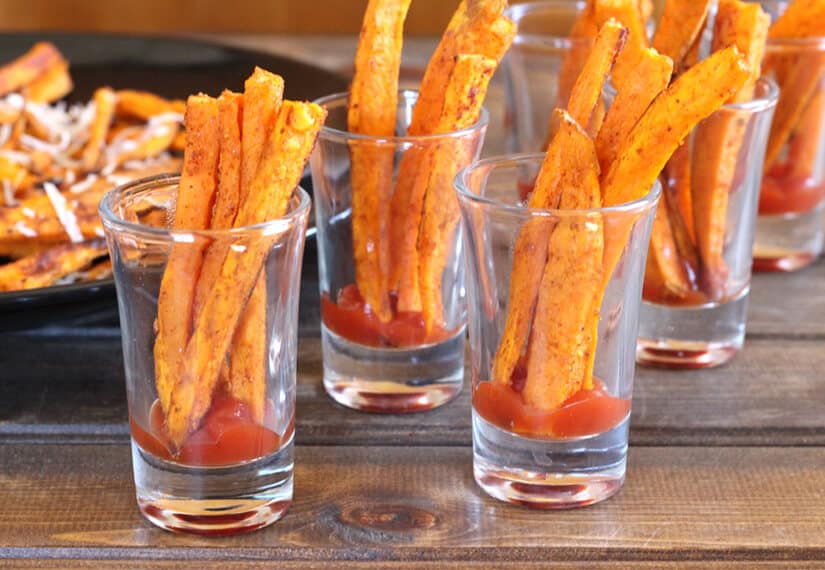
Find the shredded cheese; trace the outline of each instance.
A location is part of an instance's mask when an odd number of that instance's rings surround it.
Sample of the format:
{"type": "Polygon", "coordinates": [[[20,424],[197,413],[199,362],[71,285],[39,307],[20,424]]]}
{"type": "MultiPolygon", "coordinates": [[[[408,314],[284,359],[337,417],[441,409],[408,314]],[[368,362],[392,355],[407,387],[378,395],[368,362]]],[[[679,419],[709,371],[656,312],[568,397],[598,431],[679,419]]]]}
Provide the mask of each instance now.
{"type": "Polygon", "coordinates": [[[74,213],[67,205],[66,200],[60,192],[56,185],[50,182],[44,182],[43,187],[54,209],[70,240],[74,243],[79,243],[85,240],[77,223],[76,217],[74,213]]]}

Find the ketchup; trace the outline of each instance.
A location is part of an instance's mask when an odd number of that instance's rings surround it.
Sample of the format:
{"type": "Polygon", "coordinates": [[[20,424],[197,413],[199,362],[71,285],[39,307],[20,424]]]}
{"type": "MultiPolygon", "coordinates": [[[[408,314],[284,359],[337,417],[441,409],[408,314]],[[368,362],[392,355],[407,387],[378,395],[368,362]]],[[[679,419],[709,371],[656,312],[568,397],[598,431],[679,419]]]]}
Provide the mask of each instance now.
{"type": "Polygon", "coordinates": [[[439,342],[448,338],[456,333],[437,326],[427,335],[422,313],[397,311],[397,296],[391,293],[391,302],[393,317],[388,323],[381,322],[365,303],[356,285],[352,284],[340,289],[336,303],[331,299],[328,293],[324,293],[321,300],[321,313],[324,325],[336,334],[353,342],[373,347],[394,348],[415,346],[439,342]]]}
{"type": "Polygon", "coordinates": [[[611,396],[599,381],[595,381],[595,387],[591,390],[581,389],[568,399],[558,408],[549,412],[526,404],[519,393],[509,385],[504,385],[498,382],[480,382],[475,389],[472,398],[474,409],[487,421],[503,429],[525,436],[555,438],[570,438],[596,435],[614,428],[628,416],[631,406],[630,401],[611,396]]]}
{"type": "Polygon", "coordinates": [[[813,184],[808,176],[795,176],[790,173],[787,163],[772,167],[764,174],[759,201],[759,215],[776,215],[807,212],[813,209],[825,199],[825,182],[818,185],[813,184]]]}
{"type": "MultiPolygon", "coordinates": [[[[177,454],[172,453],[173,448],[166,434],[163,411],[159,401],[153,403],[149,416],[149,430],[144,429],[130,414],[131,436],[142,449],[162,459],[192,466],[226,466],[253,460],[272,454],[280,449],[284,441],[288,441],[294,428],[291,421],[283,437],[253,420],[249,408],[245,403],[224,394],[216,394],[210,408],[198,430],[189,435],[177,454]]],[[[274,408],[270,402],[264,420],[264,425],[275,425],[274,408]]]]}

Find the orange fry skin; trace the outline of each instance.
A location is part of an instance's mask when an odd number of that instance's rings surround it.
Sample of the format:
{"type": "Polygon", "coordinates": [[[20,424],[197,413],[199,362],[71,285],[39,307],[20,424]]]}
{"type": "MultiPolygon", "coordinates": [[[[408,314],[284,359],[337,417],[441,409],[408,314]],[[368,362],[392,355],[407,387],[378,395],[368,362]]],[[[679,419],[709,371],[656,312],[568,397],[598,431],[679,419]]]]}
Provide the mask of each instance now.
{"type": "MultiPolygon", "coordinates": [[[[389,220],[393,173],[394,149],[376,146],[369,141],[354,141],[351,148],[352,226],[356,284],[370,310],[383,322],[390,322],[392,315],[389,300],[389,220]]],[[[365,13],[355,60],[355,73],[350,90],[348,113],[349,132],[389,138],[395,134],[398,82],[403,35],[403,26],[411,0],[370,0],[365,13]]]]}
{"type": "Polygon", "coordinates": [[[825,126],[825,91],[819,90],[813,95],[804,111],[793,135],[789,152],[789,161],[792,175],[801,178],[806,178],[814,175],[814,170],[819,154],[819,150],[822,139],[822,133],[825,126]]]}
{"type": "Polygon", "coordinates": [[[658,27],[653,39],[652,46],[660,53],[670,58],[673,62],[675,67],[680,67],[682,62],[703,31],[712,0],[665,0],[664,10],[658,27]]]}
{"type": "Polygon", "coordinates": [[[96,90],[93,96],[95,108],[95,117],[90,129],[89,138],[83,150],[81,161],[85,170],[93,170],[97,164],[110,127],[114,117],[117,98],[115,92],[107,86],[96,90]]]}
{"type": "MultiPolygon", "coordinates": [[[[527,343],[531,323],[542,277],[542,271],[537,271],[536,267],[543,267],[547,259],[547,244],[556,222],[549,217],[529,219],[521,229],[514,248],[507,316],[501,340],[495,356],[493,375],[495,381],[509,385],[514,370],[527,343]]],[[[529,200],[529,207],[533,209],[555,209],[559,207],[562,194],[565,188],[573,186],[577,177],[584,176],[581,166],[587,164],[591,143],[587,137],[583,137],[581,128],[564,110],[556,109],[554,113],[559,124],[559,128],[548,149],[533,191],[529,200]]]]}
{"type": "MultiPolygon", "coordinates": [[[[713,301],[723,297],[728,270],[723,256],[724,252],[728,198],[731,191],[739,154],[747,126],[745,119],[730,114],[712,116],[697,127],[693,143],[693,158],[691,176],[695,232],[701,265],[700,279],[703,290],[713,301]]],[[[757,4],[745,3],[738,0],[720,0],[714,28],[713,49],[719,49],[732,44],[745,55],[749,71],[748,78],[728,101],[733,103],[752,100],[755,83],[760,74],[760,67],[767,37],[769,17],[757,4]]]]}
{"type": "Polygon", "coordinates": [[[661,281],[657,286],[666,292],[668,296],[680,299],[685,297],[692,289],[690,278],[683,263],[676,241],[671,223],[671,216],[668,201],[661,198],[655,214],[651,235],[648,257],[648,265],[652,267],[652,276],[646,276],[646,280],[650,280],[654,276],[661,281]]]}
{"type": "Polygon", "coordinates": [[[23,258],[11,263],[0,266],[0,291],[12,291],[30,289],[53,285],[56,281],[73,273],[81,271],[90,266],[96,260],[107,255],[105,240],[100,239],[90,241],[61,245],[23,258]]]}
{"type": "MultiPolygon", "coordinates": [[[[180,378],[183,350],[189,339],[192,317],[196,281],[200,271],[202,255],[197,244],[173,245],[162,281],[158,301],[157,335],[154,348],[157,393],[168,423],[173,419],[174,410],[172,403],[180,378]]],[[[217,101],[204,95],[199,95],[188,98],[185,120],[187,129],[192,135],[187,145],[178,192],[173,229],[208,229],[216,188],[216,177],[218,165],[219,133],[218,107],[217,101]]]]}
{"type": "MultiPolygon", "coordinates": [[[[247,300],[252,293],[270,248],[279,238],[274,234],[269,241],[264,239],[253,244],[241,238],[238,244],[246,247],[229,249],[214,286],[194,324],[194,330],[184,352],[180,380],[173,394],[167,421],[167,432],[173,444],[179,447],[189,433],[197,428],[211,403],[211,397],[235,331],[247,300]]],[[[282,105],[271,136],[264,147],[258,170],[236,218],[235,227],[245,227],[281,217],[286,213],[291,196],[303,173],[304,167],[327,114],[319,105],[286,101],[282,105]]]]}
{"type": "Polygon", "coordinates": [[[73,88],[73,82],[69,73],[69,64],[64,60],[47,69],[44,73],[29,84],[25,89],[26,98],[30,101],[40,103],[48,103],[56,101],[64,97],[70,93],[73,88]]]}
{"type": "Polygon", "coordinates": [[[63,56],[52,43],[45,42],[38,42],[27,53],[0,68],[0,96],[19,91],[33,82],[51,68],[64,62],[63,56]]]}
{"type": "Polygon", "coordinates": [[[617,79],[617,91],[612,104],[598,133],[595,143],[601,171],[606,172],[615,159],[621,142],[627,137],[630,131],[651,103],[669,84],[673,69],[673,62],[666,56],[659,54],[653,49],[648,48],[641,53],[636,74],[631,77],[629,82],[623,83],[617,79]]]}
{"type": "Polygon", "coordinates": [[[628,37],[624,48],[617,59],[613,74],[614,78],[619,81],[629,81],[629,76],[636,72],[635,68],[643,49],[649,47],[644,20],[635,0],[594,0],[594,15],[596,23],[601,27],[612,17],[628,29],[628,37]]]}
{"type": "Polygon", "coordinates": [[[571,92],[567,106],[567,110],[573,120],[579,124],[587,127],[602,95],[603,86],[614,64],[628,37],[628,30],[614,19],[610,19],[600,28],[593,47],[571,92]]]}
{"type": "Polygon", "coordinates": [[[167,100],[151,92],[125,89],[116,91],[117,97],[116,113],[118,117],[130,117],[146,121],[153,117],[162,114],[171,113],[184,114],[186,106],[185,101],[175,100],[167,100]]]}
{"type": "Polygon", "coordinates": [[[800,38],[825,36],[825,3],[820,0],[793,0],[785,11],[772,25],[769,32],[769,38],[800,38]]]}
{"type": "MultiPolygon", "coordinates": [[[[458,202],[453,190],[453,179],[460,168],[468,164],[473,158],[473,149],[463,141],[444,141],[434,151],[423,203],[420,225],[412,269],[417,273],[417,282],[411,285],[420,289],[422,314],[427,332],[431,332],[435,325],[443,325],[442,289],[442,276],[450,251],[447,246],[460,218],[458,202]]],[[[491,77],[496,68],[496,61],[480,55],[458,55],[446,88],[443,108],[437,129],[451,132],[468,128],[478,121],[491,77]]],[[[409,274],[405,274],[402,278],[399,294],[399,305],[407,289],[405,279],[409,274]]],[[[409,235],[413,235],[416,228],[412,227],[409,235]]]]}
{"type": "Polygon", "coordinates": [[[241,165],[241,176],[238,200],[242,202],[246,197],[246,193],[258,170],[261,154],[276,121],[283,100],[284,84],[283,78],[256,66],[251,76],[244,83],[244,103],[243,107],[241,151],[242,156],[241,165]]]}
{"type": "MultiPolygon", "coordinates": [[[[554,410],[582,387],[592,387],[592,370],[597,340],[596,331],[601,303],[602,259],[604,239],[603,224],[599,214],[591,214],[586,221],[564,217],[559,219],[547,245],[547,258],[543,268],[527,352],[527,376],[521,396],[527,404],[543,410],[554,410]]],[[[574,146],[563,149],[560,208],[566,211],[600,207],[602,203],[598,172],[599,168],[593,141],[576,123],[571,124],[577,129],[574,146]]]]}

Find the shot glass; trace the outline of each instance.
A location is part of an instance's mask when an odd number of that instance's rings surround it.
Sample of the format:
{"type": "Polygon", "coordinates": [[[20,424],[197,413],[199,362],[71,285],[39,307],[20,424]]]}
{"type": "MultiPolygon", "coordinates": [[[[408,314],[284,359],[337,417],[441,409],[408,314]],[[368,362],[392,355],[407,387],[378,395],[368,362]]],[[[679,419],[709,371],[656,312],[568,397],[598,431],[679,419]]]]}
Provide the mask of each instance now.
{"type": "Polygon", "coordinates": [[[654,224],[645,278],[637,358],[640,363],[672,368],[699,368],[717,366],[729,361],[742,347],[745,335],[746,316],[752,269],[753,241],[764,155],[778,92],[775,82],[763,78],[757,82],[753,100],[743,103],[725,105],[697,126],[666,167],[664,176],[666,187],[654,224]]]}
{"type": "Polygon", "coordinates": [[[190,230],[169,228],[175,207],[179,177],[163,175],[131,182],[108,193],[99,205],[113,264],[120,316],[131,435],[133,472],[139,509],[149,521],[166,530],[212,535],[223,535],[263,528],[281,518],[290,506],[293,493],[293,457],[299,280],[310,201],[304,190],[296,189],[285,217],[255,226],[225,230],[190,230]],[[231,287],[244,289],[244,299],[250,299],[256,282],[265,284],[260,303],[247,302],[220,307],[221,297],[210,298],[224,277],[218,275],[210,287],[199,287],[208,259],[215,258],[219,267],[231,257],[236,261],[231,287]],[[202,326],[211,319],[227,330],[228,335],[214,334],[202,339],[201,351],[192,351],[202,326]],[[191,374],[194,352],[212,360],[216,374],[191,374]],[[158,318],[179,319],[180,331],[160,337],[158,318]],[[174,269],[179,287],[166,287],[161,295],[161,284],[174,269]]]}
{"type": "Polygon", "coordinates": [[[585,3],[568,0],[550,0],[515,4],[506,9],[505,14],[517,24],[517,35],[501,66],[505,85],[506,103],[505,120],[506,148],[508,152],[526,153],[543,151],[547,145],[552,110],[556,107],[564,107],[573,85],[581,70],[592,45],[592,38],[570,38],[570,32],[577,17],[584,9],[585,3]]]}
{"type": "Polygon", "coordinates": [[[406,136],[417,92],[405,90],[399,92],[397,115],[397,136],[381,138],[347,132],[347,94],[335,94],[316,101],[329,112],[311,160],[318,245],[324,379],[325,390],[336,402],[355,409],[383,413],[417,412],[442,405],[456,396],[463,384],[466,310],[458,206],[451,183],[457,171],[473,161],[480,151],[487,124],[486,110],[475,125],[465,130],[432,136],[406,136]],[[369,237],[368,249],[375,254],[372,265],[361,259],[367,270],[357,271],[354,245],[365,239],[364,227],[377,228],[369,237]],[[353,184],[371,185],[380,193],[372,207],[353,202],[353,184]],[[370,156],[370,173],[356,172],[353,155],[370,156]],[[422,227],[438,225],[438,232],[424,241],[422,227]],[[411,207],[415,193],[423,194],[424,207],[411,207]],[[381,292],[371,298],[364,291],[369,287],[381,292]],[[377,304],[385,303],[383,317],[377,304]]]}
{"type": "MultiPolygon", "coordinates": [[[[769,38],[762,70],[778,83],[780,91],[772,128],[768,139],[754,248],[754,271],[794,271],[809,265],[822,253],[825,230],[825,36],[821,37],[791,39],[769,38]]],[[[759,3],[775,20],[785,9],[790,2],[777,0],[763,0],[759,3]]]]}
{"type": "Polygon", "coordinates": [[[619,206],[585,210],[542,210],[523,207],[520,188],[524,178],[533,179],[544,156],[534,154],[486,159],[461,172],[456,180],[464,230],[468,299],[474,465],[475,480],[490,496],[505,501],[547,509],[578,507],[601,501],[617,493],[624,482],[642,279],[651,224],[661,188],[658,183],[640,200],[619,206]],[[507,343],[509,325],[518,322],[518,314],[534,319],[507,343]],[[523,294],[534,276],[540,277],[535,300],[523,294]],[[507,355],[507,345],[518,348],[507,355]]]}

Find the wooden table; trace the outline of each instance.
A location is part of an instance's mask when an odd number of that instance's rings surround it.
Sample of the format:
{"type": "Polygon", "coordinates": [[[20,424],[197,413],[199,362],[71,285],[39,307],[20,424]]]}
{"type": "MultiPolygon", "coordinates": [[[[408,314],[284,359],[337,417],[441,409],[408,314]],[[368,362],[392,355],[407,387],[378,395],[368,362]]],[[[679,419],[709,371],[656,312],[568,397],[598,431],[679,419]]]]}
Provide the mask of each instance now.
{"type": "Polygon", "coordinates": [[[409,416],[371,416],[336,406],[322,391],[314,267],[308,259],[304,282],[299,353],[295,501],[286,517],[268,529],[238,537],[214,539],[174,535],[156,529],[140,517],[134,500],[120,341],[111,310],[71,326],[0,335],[0,561],[1,568],[257,568],[402,568],[414,562],[425,568],[709,568],[819,568],[825,561],[825,261],[795,275],[759,275],[754,278],[747,341],[743,351],[730,365],[711,371],[679,372],[639,369],[635,389],[627,483],[620,494],[604,503],[576,511],[542,512],[496,502],[478,489],[472,480],[469,390],[442,409],[409,416]]]}

